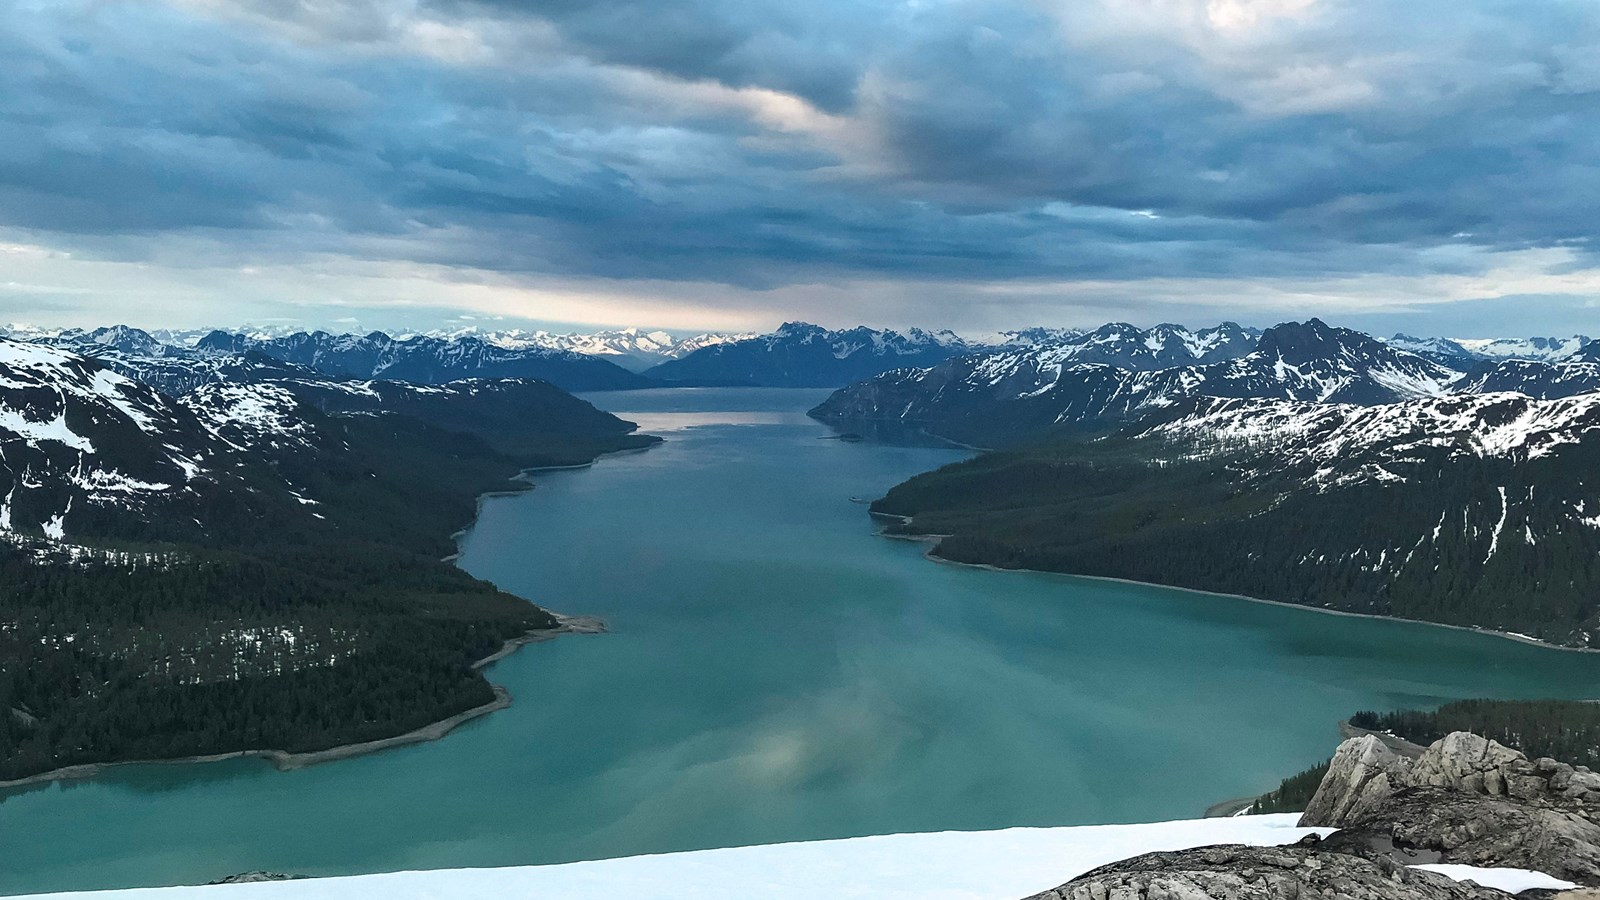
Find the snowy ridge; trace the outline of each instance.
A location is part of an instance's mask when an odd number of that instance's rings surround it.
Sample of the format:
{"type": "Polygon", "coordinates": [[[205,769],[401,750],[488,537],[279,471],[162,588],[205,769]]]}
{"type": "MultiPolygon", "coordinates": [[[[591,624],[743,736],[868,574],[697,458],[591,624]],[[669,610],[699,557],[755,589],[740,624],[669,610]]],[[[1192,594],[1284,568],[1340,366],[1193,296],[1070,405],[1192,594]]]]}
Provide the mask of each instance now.
{"type": "Polygon", "coordinates": [[[530,348],[570,352],[611,359],[624,367],[639,371],[668,360],[680,358],[702,348],[757,337],[752,333],[735,334],[707,333],[681,338],[660,330],[651,331],[629,328],[582,333],[557,333],[541,330],[486,330],[471,327],[426,332],[424,336],[449,340],[473,337],[503,349],[517,350],[530,348]]]}
{"type": "Polygon", "coordinates": [[[1206,399],[1197,402],[1194,411],[1175,419],[1132,427],[1131,434],[1177,442],[1191,447],[1191,458],[1217,457],[1248,450],[1275,470],[1312,470],[1314,482],[1344,484],[1397,478],[1412,465],[1459,457],[1522,462],[1549,456],[1600,431],[1600,393],[1546,401],[1515,394],[1443,396],[1367,408],[1348,404],[1312,404],[1266,400],[1206,399]]]}
{"type": "Polygon", "coordinates": [[[1103,364],[1130,370],[1147,371],[1195,365],[1206,365],[1243,357],[1256,349],[1262,332],[1226,322],[1214,328],[1191,330],[1180,325],[1162,324],[1145,330],[1123,323],[1112,323],[1087,332],[1065,332],[1052,336],[1042,329],[1017,333],[1022,352],[1000,351],[987,367],[991,371],[1035,369],[1058,370],[1078,364],[1103,364]]]}

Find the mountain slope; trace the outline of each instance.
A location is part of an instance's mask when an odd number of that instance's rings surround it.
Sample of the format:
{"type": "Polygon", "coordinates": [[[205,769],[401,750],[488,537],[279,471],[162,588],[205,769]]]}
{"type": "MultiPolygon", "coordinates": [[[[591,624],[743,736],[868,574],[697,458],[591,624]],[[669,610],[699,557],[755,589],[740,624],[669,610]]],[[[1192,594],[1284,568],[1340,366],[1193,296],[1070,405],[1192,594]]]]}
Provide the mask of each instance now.
{"type": "Polygon", "coordinates": [[[983,457],[911,479],[873,506],[880,513],[911,517],[897,532],[945,535],[934,552],[951,560],[1131,579],[1343,610],[1518,632],[1565,644],[1594,646],[1600,633],[1600,483],[1591,476],[1600,462],[1600,394],[1545,401],[1514,395],[1448,396],[1377,406],[1196,398],[1098,439],[1057,439],[983,457]]]}
{"type": "Polygon", "coordinates": [[[780,387],[835,387],[898,367],[931,365],[966,351],[969,345],[950,332],[931,333],[913,329],[905,334],[862,327],[833,332],[807,323],[787,323],[771,334],[708,346],[645,371],[648,377],[669,383],[687,385],[742,385],[780,387]]]}
{"type": "Polygon", "coordinates": [[[0,781],[83,763],[258,749],[311,750],[399,734],[493,701],[494,690],[470,664],[514,637],[557,624],[552,614],[440,561],[455,548],[451,533],[472,520],[478,495],[503,488],[523,467],[585,461],[604,451],[648,444],[631,426],[541,381],[469,382],[440,387],[312,381],[207,382],[176,400],[64,349],[0,340],[0,666],[0,781]]]}
{"type": "Polygon", "coordinates": [[[895,371],[839,390],[811,412],[814,417],[847,427],[887,422],[964,443],[993,447],[1059,427],[1102,427],[1200,396],[1375,404],[1442,393],[1459,374],[1429,360],[1394,349],[1359,332],[1333,327],[1315,319],[1305,323],[1289,323],[1266,330],[1251,353],[1225,362],[1142,371],[1062,360],[1054,348],[1025,348],[959,357],[928,369],[895,371]]]}

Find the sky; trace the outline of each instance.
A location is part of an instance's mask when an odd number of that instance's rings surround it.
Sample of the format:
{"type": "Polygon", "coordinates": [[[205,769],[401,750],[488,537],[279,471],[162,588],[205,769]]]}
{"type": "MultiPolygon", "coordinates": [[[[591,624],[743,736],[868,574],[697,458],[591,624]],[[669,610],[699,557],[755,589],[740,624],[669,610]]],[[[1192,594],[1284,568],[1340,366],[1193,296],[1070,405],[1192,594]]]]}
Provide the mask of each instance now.
{"type": "Polygon", "coordinates": [[[245,323],[406,328],[485,324],[746,331],[790,320],[989,331],[1035,325],[1271,323],[1314,315],[1371,331],[1471,337],[1600,331],[1600,4],[1574,0],[680,0],[0,0],[0,322],[188,327],[245,323]]]}

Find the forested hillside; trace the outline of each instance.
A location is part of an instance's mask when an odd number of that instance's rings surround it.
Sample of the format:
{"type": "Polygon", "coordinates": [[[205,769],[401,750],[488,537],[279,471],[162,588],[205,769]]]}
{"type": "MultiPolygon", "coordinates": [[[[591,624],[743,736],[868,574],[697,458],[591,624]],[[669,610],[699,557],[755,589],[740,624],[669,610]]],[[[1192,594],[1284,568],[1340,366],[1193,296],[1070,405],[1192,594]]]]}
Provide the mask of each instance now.
{"type": "Polygon", "coordinates": [[[911,518],[890,528],[902,534],[942,535],[933,552],[954,561],[1137,580],[1342,610],[1523,633],[1563,644],[1591,646],[1600,630],[1600,446],[1600,395],[1553,401],[1493,395],[1445,398],[1378,407],[1201,400],[1101,439],[1063,437],[984,456],[911,479],[874,504],[875,512],[911,518]]]}
{"type": "Polygon", "coordinates": [[[525,467],[586,461],[607,450],[648,445],[629,425],[541,382],[491,382],[418,390],[402,385],[362,386],[340,402],[317,402],[320,393],[345,388],[279,384],[209,385],[177,401],[114,382],[96,363],[66,360],[84,386],[111,385],[104,408],[94,407],[45,369],[8,368],[8,380],[39,375],[30,406],[11,415],[10,459],[52,460],[9,475],[4,540],[0,542],[0,782],[74,764],[259,749],[312,750],[399,734],[489,702],[493,689],[471,665],[507,640],[557,623],[547,611],[471,577],[442,559],[453,551],[452,532],[471,522],[480,493],[516,486],[510,479],[525,467]],[[135,500],[125,488],[142,434],[159,425],[161,456],[143,466],[171,483],[151,484],[135,500]],[[69,414],[47,425],[62,396],[69,414]]]}

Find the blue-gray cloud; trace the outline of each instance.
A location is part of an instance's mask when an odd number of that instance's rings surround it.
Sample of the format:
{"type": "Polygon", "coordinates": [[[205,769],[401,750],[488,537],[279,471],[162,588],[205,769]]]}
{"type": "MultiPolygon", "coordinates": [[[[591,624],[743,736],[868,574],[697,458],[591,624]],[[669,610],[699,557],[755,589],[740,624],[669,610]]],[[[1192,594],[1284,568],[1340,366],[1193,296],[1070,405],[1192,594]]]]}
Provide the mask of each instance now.
{"type": "Polygon", "coordinates": [[[1130,0],[1126,2],[831,0],[366,0],[336,5],[282,0],[38,4],[0,0],[0,226],[79,253],[131,260],[164,258],[175,239],[201,236],[217,259],[280,262],[329,254],[519,274],[708,282],[762,289],[850,279],[1007,283],[1011,281],[1475,276],[1509,252],[1560,248],[1567,266],[1594,267],[1593,214],[1600,178],[1600,10],[1581,0],[1525,6],[1487,0],[1355,3],[1338,0],[1130,0]]]}

